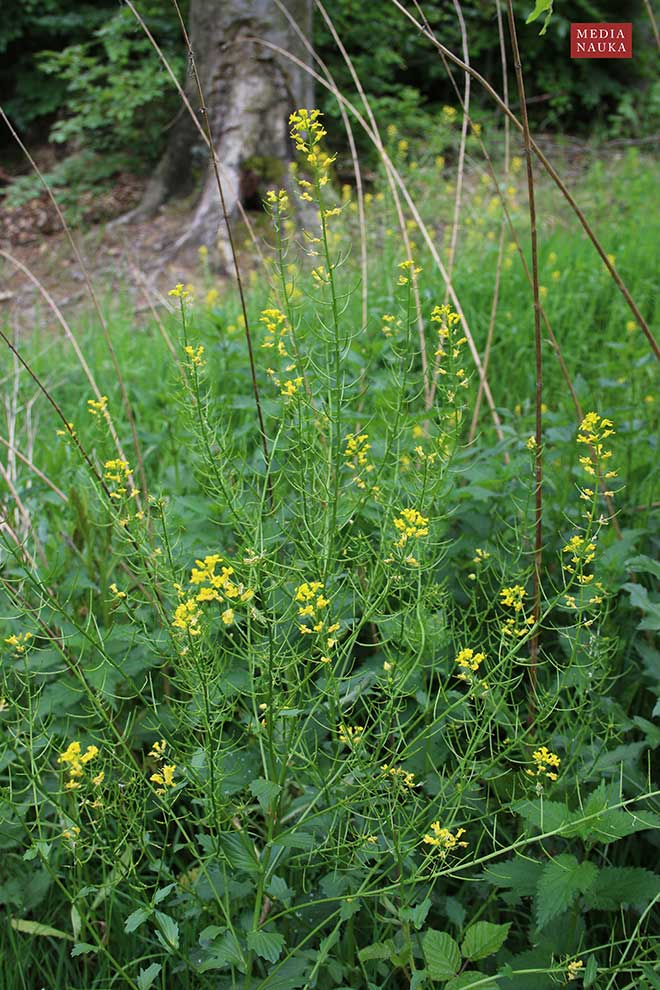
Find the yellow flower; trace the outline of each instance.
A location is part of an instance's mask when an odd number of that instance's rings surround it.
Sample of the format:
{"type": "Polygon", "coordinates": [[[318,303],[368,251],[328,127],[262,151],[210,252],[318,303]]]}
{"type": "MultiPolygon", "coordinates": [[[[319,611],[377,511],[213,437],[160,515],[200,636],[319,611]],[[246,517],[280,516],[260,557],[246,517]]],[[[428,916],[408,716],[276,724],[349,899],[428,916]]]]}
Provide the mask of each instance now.
{"type": "Polygon", "coordinates": [[[342,723],[339,727],[339,741],[345,745],[351,746],[355,746],[362,742],[364,727],[360,725],[353,726],[349,726],[342,723]]]}
{"type": "Polygon", "coordinates": [[[206,364],[202,357],[205,348],[201,345],[196,348],[188,344],[184,349],[185,353],[189,358],[192,365],[200,367],[206,364]]]}
{"type": "Polygon", "coordinates": [[[476,672],[486,658],[483,652],[476,653],[472,648],[466,648],[461,650],[455,658],[455,662],[461,667],[476,672]]]}
{"type": "Polygon", "coordinates": [[[92,415],[97,416],[106,411],[108,401],[108,397],[103,394],[98,401],[93,399],[87,400],[88,411],[92,415]]]}
{"type": "Polygon", "coordinates": [[[169,290],[168,295],[172,297],[178,298],[183,302],[184,302],[192,298],[193,287],[190,285],[184,286],[184,283],[177,283],[173,289],[169,290]]]}
{"type": "Polygon", "coordinates": [[[167,744],[165,740],[155,741],[148,755],[156,758],[161,759],[164,755],[167,744]]]}
{"type": "Polygon", "coordinates": [[[422,841],[426,844],[438,849],[440,857],[444,859],[449,852],[452,852],[459,848],[466,848],[468,844],[466,841],[461,841],[461,837],[465,834],[465,829],[459,828],[454,834],[448,829],[441,826],[439,821],[431,822],[430,832],[425,834],[422,841]]]}
{"type": "Polygon", "coordinates": [[[513,585],[515,586],[502,588],[500,592],[501,604],[505,606],[513,608],[516,612],[520,612],[523,607],[523,600],[526,596],[526,592],[523,586],[519,585],[513,585]]]}
{"type": "Polygon", "coordinates": [[[231,625],[234,620],[235,613],[233,609],[229,608],[222,613],[221,617],[223,623],[227,626],[231,625]]]}
{"type": "Polygon", "coordinates": [[[14,656],[18,657],[24,654],[28,645],[29,640],[33,638],[33,634],[30,632],[24,632],[26,633],[13,634],[5,639],[5,643],[14,648],[14,656]]]}
{"type": "MultiPolygon", "coordinates": [[[[559,769],[561,761],[557,755],[549,751],[546,746],[542,746],[532,754],[532,758],[535,764],[536,776],[544,775],[552,781],[558,780],[558,774],[554,771],[559,769]]],[[[535,771],[527,771],[532,774],[535,771]]]]}
{"type": "Polygon", "coordinates": [[[582,960],[575,960],[568,963],[566,976],[568,981],[571,981],[579,978],[582,974],[584,964],[582,960]]]}
{"type": "Polygon", "coordinates": [[[429,535],[428,519],[420,514],[416,509],[408,508],[399,511],[399,516],[393,520],[394,525],[400,533],[400,538],[393,544],[397,548],[403,548],[409,539],[415,539],[429,535]]]}
{"type": "Polygon", "coordinates": [[[112,583],[109,587],[110,592],[117,598],[121,599],[126,598],[126,592],[122,591],[117,587],[116,583],[112,583]]]}

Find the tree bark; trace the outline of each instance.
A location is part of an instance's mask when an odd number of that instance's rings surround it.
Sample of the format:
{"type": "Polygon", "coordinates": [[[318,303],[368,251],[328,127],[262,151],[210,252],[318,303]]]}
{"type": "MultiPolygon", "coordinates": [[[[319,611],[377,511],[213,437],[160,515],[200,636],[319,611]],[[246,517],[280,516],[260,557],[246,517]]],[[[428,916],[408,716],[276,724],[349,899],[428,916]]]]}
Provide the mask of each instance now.
{"type": "MultiPolygon", "coordinates": [[[[210,127],[220,164],[225,198],[230,219],[240,199],[250,205],[265,193],[266,184],[281,185],[286,175],[286,164],[291,158],[287,116],[295,107],[310,106],[313,95],[311,76],[294,63],[253,39],[263,39],[293,53],[306,63],[310,58],[304,44],[274,0],[191,0],[189,29],[190,41],[209,116],[210,127]]],[[[174,247],[192,243],[222,250],[226,242],[217,186],[206,149],[188,112],[183,107],[175,122],[167,150],[147,188],[137,214],[142,218],[152,214],[170,198],[190,194],[200,182],[201,189],[187,229],[174,247]]],[[[283,0],[283,5],[306,39],[311,37],[312,0],[283,0]]],[[[199,95],[190,69],[184,90],[193,108],[199,108],[199,95]]]]}

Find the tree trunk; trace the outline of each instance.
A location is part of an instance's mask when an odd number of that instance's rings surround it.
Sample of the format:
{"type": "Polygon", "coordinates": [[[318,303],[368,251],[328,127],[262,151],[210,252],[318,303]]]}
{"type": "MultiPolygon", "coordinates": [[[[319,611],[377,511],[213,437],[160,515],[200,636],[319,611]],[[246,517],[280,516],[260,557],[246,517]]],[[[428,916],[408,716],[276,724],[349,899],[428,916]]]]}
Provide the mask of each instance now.
{"type": "MultiPolygon", "coordinates": [[[[220,164],[226,205],[231,219],[240,200],[249,206],[256,204],[268,186],[281,185],[286,175],[286,164],[291,157],[287,117],[294,108],[311,105],[313,89],[310,75],[294,63],[253,39],[263,39],[292,53],[306,63],[310,60],[304,44],[274,0],[192,0],[190,10],[190,41],[209,116],[210,127],[220,164]]],[[[146,191],[137,213],[143,217],[153,213],[171,197],[191,194],[201,176],[201,191],[188,226],[175,248],[191,243],[220,248],[221,261],[226,251],[226,239],[217,186],[206,149],[188,112],[183,107],[174,125],[169,145],[146,191]]],[[[282,4],[305,37],[310,39],[312,0],[283,0],[282,4]]],[[[198,109],[200,100],[190,69],[185,90],[192,107],[198,109]]]]}

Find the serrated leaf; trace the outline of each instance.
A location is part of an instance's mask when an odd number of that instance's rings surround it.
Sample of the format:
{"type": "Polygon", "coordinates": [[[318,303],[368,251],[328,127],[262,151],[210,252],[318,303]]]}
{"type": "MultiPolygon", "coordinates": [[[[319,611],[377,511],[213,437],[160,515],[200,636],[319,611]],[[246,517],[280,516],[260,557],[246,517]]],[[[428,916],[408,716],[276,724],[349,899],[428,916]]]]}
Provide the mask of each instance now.
{"type": "Polygon", "coordinates": [[[243,971],[245,963],[241,947],[235,935],[230,931],[225,931],[221,938],[213,942],[208,951],[208,955],[203,960],[198,968],[201,973],[230,966],[235,966],[243,971]]]}
{"type": "Polygon", "coordinates": [[[156,891],[153,900],[155,905],[160,904],[174,889],[175,891],[177,885],[174,883],[169,885],[156,891]]]}
{"type": "Polygon", "coordinates": [[[660,876],[643,868],[632,867],[626,868],[604,867],[600,871],[595,881],[586,894],[588,907],[604,910],[615,910],[622,906],[645,907],[660,891],[660,876]]]}
{"type": "Polygon", "coordinates": [[[161,970],[161,964],[157,963],[152,963],[145,969],[140,969],[136,982],[139,990],[148,990],[152,986],[154,981],[158,976],[161,970]]]}
{"type": "Polygon", "coordinates": [[[476,970],[468,970],[450,980],[446,985],[444,990],[498,990],[498,985],[494,978],[487,975],[476,970]]]}
{"type": "Polygon", "coordinates": [[[461,962],[460,950],[454,939],[447,933],[430,929],[425,932],[422,941],[422,945],[426,964],[430,977],[437,980],[448,980],[458,972],[461,962]]]}
{"type": "Polygon", "coordinates": [[[544,866],[537,886],[536,905],[536,923],[540,929],[553,918],[565,911],[572,905],[578,895],[588,890],[594,882],[598,874],[597,866],[587,861],[579,862],[573,855],[565,853],[558,856],[544,866]]]}
{"type": "Polygon", "coordinates": [[[425,921],[431,907],[431,900],[427,897],[417,905],[413,907],[402,908],[399,913],[402,921],[411,923],[415,929],[419,929],[425,921]]]}
{"type": "Polygon", "coordinates": [[[562,803],[540,799],[536,800],[525,799],[514,804],[512,809],[530,825],[540,833],[557,832],[557,834],[569,834],[574,814],[562,803]]]}
{"type": "Polygon", "coordinates": [[[68,933],[38,922],[26,919],[14,918],[10,918],[10,924],[13,929],[30,935],[52,937],[70,941],[74,941],[73,936],[68,933]]]}
{"type": "Polygon", "coordinates": [[[250,783],[250,790],[254,797],[256,797],[261,808],[264,813],[268,813],[272,808],[277,799],[281,789],[280,785],[260,777],[250,783]]]}
{"type": "Polygon", "coordinates": [[[521,896],[532,896],[535,892],[543,866],[541,863],[519,857],[491,865],[484,870],[483,879],[494,886],[514,888],[516,893],[521,896]]]}
{"type": "Polygon", "coordinates": [[[151,913],[150,909],[139,908],[132,912],[127,918],[124,924],[124,932],[130,934],[136,930],[150,917],[151,913]]]}
{"type": "Polygon", "coordinates": [[[73,946],[70,954],[72,958],[82,955],[86,955],[92,953],[96,953],[99,951],[99,947],[90,943],[80,942],[73,946]]]}
{"type": "Polygon", "coordinates": [[[247,946],[251,950],[258,956],[270,962],[275,962],[279,959],[284,947],[284,938],[280,933],[260,931],[250,931],[247,936],[247,946]]]}
{"type": "Polygon", "coordinates": [[[260,865],[256,857],[253,845],[247,837],[240,832],[223,833],[219,839],[221,848],[231,868],[236,871],[243,872],[256,876],[260,871],[260,865]]]}
{"type": "Polygon", "coordinates": [[[294,892],[288,885],[284,879],[274,874],[268,882],[266,889],[267,893],[274,899],[278,900],[287,906],[289,905],[293,896],[294,892]]]}
{"type": "Polygon", "coordinates": [[[159,911],[154,911],[154,918],[162,935],[166,947],[172,949],[177,949],[179,946],[179,928],[178,924],[171,916],[159,911]]]}
{"type": "Polygon", "coordinates": [[[361,962],[365,962],[375,960],[389,960],[396,951],[396,948],[393,939],[387,939],[386,941],[374,943],[359,950],[358,955],[361,962]]]}
{"type": "Polygon", "coordinates": [[[506,940],[511,924],[497,924],[486,922],[476,922],[467,929],[461,947],[461,951],[464,957],[471,961],[482,959],[498,951],[506,940]]]}

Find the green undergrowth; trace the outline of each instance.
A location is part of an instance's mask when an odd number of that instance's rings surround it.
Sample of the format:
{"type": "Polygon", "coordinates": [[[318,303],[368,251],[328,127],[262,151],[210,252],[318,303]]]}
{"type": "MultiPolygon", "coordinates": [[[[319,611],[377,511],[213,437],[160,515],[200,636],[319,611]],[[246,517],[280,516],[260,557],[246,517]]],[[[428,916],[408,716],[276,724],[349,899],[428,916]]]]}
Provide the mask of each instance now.
{"type": "MultiPolygon", "coordinates": [[[[103,303],[139,441],[139,458],[111,360],[94,316],[79,320],[79,341],[100,392],[96,396],[65,339],[37,328],[19,347],[63,413],[61,418],[11,357],[2,357],[7,435],[50,482],[10,457],[1,563],[0,884],[0,975],[3,986],[258,988],[418,988],[536,990],[569,984],[612,990],[656,987],[653,938],[658,814],[651,762],[658,738],[657,598],[652,504],[657,445],[653,358],[647,342],[589,242],[546,183],[539,189],[541,295],[582,409],[577,415],[551,346],[545,340],[543,561],[538,615],[533,581],[534,348],[530,292],[508,233],[488,376],[501,426],[499,437],[486,403],[469,435],[478,386],[465,329],[484,353],[502,220],[491,183],[469,162],[454,282],[465,318],[459,320],[417,227],[410,222],[411,264],[384,182],[368,192],[368,320],[363,324],[356,192],[334,186],[318,119],[301,116],[292,123],[300,160],[289,194],[274,192],[268,204],[267,268],[247,276],[247,301],[264,433],[260,431],[238,295],[216,284],[203,250],[195,283],[174,288],[162,331],[124,295],[103,303]],[[314,204],[304,237],[294,221],[297,196],[314,204]]],[[[574,189],[646,319],[652,321],[654,231],[647,215],[655,177],[642,155],[584,169],[574,189]]],[[[446,261],[455,177],[450,166],[390,133],[392,150],[446,261]]],[[[524,169],[514,160],[505,193],[527,254],[524,169]]]]}

